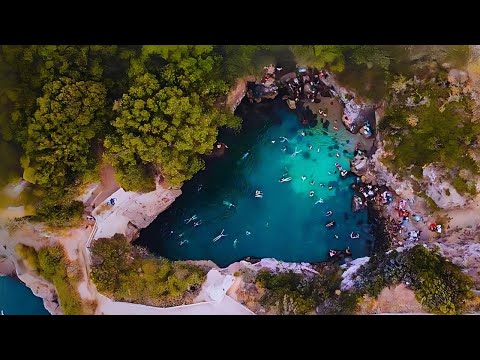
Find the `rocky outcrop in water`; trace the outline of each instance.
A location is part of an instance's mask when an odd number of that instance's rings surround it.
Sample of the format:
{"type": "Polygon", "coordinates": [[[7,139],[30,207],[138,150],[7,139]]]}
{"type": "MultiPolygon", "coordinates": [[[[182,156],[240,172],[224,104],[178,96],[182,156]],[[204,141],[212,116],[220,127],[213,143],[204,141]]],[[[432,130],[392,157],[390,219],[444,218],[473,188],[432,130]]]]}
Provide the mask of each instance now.
{"type": "Polygon", "coordinates": [[[357,153],[354,158],[350,161],[351,169],[352,172],[358,176],[362,176],[366,174],[368,170],[369,161],[367,157],[362,153],[357,153]]]}

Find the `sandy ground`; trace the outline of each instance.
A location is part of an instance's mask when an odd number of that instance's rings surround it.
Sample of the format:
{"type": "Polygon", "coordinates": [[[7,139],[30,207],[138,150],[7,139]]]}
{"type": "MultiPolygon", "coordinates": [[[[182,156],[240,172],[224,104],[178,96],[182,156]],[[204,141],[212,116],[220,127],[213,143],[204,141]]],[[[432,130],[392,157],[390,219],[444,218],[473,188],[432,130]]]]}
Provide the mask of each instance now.
{"type": "Polygon", "coordinates": [[[416,314],[427,313],[423,309],[420,303],[416,300],[414,292],[403,284],[401,284],[391,288],[384,288],[376,300],[370,297],[367,297],[362,300],[359,305],[360,309],[357,313],[362,315],[369,314],[392,313],[418,313],[416,314]]]}

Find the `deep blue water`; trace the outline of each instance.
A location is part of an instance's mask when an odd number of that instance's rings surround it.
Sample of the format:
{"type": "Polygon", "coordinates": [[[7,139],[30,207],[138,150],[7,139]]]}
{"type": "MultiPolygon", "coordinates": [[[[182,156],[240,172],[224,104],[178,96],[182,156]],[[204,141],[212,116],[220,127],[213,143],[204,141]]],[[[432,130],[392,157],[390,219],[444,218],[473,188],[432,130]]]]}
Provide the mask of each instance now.
{"type": "Polygon", "coordinates": [[[157,254],[173,259],[209,259],[223,267],[246,256],[273,257],[280,260],[297,262],[304,261],[310,262],[327,260],[329,249],[345,249],[348,245],[352,249],[354,258],[367,255],[371,245],[371,237],[366,212],[352,213],[351,206],[353,175],[342,180],[334,165],[337,161],[348,170],[355,144],[351,135],[342,127],[338,132],[325,124],[319,123],[316,127],[305,129],[306,136],[301,135],[303,128],[295,112],[289,110],[282,100],[266,104],[241,104],[238,113],[244,120],[242,132],[238,134],[224,132],[218,137],[230,147],[222,157],[208,160],[206,170],[199,173],[182,188],[183,194],[142,233],[137,244],[146,246],[157,254]],[[360,232],[360,239],[349,239],[352,231],[360,232]],[[326,223],[332,220],[336,222],[335,228],[325,228],[326,223]],[[282,176],[293,178],[290,182],[278,183],[282,176]],[[263,191],[263,198],[255,198],[255,190],[263,191]],[[226,235],[214,243],[213,239],[223,231],[226,235]],[[225,206],[224,201],[232,202],[236,207],[225,206]],[[329,218],[325,214],[329,209],[334,213],[329,218]],[[195,219],[186,224],[186,220],[195,215],[195,219]],[[288,138],[288,142],[281,142],[281,136],[288,138]],[[195,227],[193,222],[201,220],[201,224],[195,227]],[[300,152],[293,156],[295,149],[300,152]],[[311,198],[310,191],[315,191],[311,198]]]}
{"type": "Polygon", "coordinates": [[[3,310],[4,315],[49,315],[48,311],[44,308],[42,299],[34,295],[31,290],[18,280],[5,276],[0,276],[0,310],[3,310]]]}

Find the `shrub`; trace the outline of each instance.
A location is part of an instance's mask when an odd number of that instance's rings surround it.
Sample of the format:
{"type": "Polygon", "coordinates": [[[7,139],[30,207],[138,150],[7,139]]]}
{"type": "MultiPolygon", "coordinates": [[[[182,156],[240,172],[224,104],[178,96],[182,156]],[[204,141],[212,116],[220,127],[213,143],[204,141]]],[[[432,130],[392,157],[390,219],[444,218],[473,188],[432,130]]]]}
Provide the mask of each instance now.
{"type": "Polygon", "coordinates": [[[256,284],[266,290],[265,294],[260,301],[265,306],[269,309],[276,309],[281,314],[303,314],[312,313],[318,305],[319,313],[326,314],[352,313],[356,310],[358,295],[347,291],[336,296],[335,291],[340,288],[342,270],[336,266],[332,267],[324,267],[320,269],[318,274],[312,275],[305,275],[292,272],[275,273],[265,270],[259,271],[256,278],[256,284]]]}
{"type": "Polygon", "coordinates": [[[357,284],[357,291],[361,294],[367,294],[377,297],[383,288],[403,282],[408,283],[415,292],[416,298],[430,311],[440,314],[457,314],[463,312],[465,301],[472,296],[471,289],[473,285],[472,279],[462,272],[461,268],[444,259],[436,250],[429,250],[421,245],[417,245],[400,253],[393,251],[383,257],[377,257],[373,258],[359,270],[358,275],[360,279],[357,284]]]}
{"type": "Polygon", "coordinates": [[[99,291],[118,300],[160,306],[180,305],[188,294],[192,294],[199,289],[204,280],[206,275],[205,271],[198,267],[180,262],[174,262],[163,258],[141,257],[136,248],[131,245],[123,235],[117,234],[109,239],[105,238],[96,240],[91,247],[92,255],[92,271],[91,276],[99,291]]]}
{"type": "Polygon", "coordinates": [[[43,247],[37,251],[32,247],[21,244],[18,244],[16,250],[18,255],[22,257],[35,270],[37,274],[41,276],[54,285],[57,292],[60,305],[64,314],[69,315],[81,314],[84,312],[81,298],[77,290],[78,284],[80,280],[81,273],[77,263],[72,263],[67,259],[64,248],[59,245],[47,247],[43,247]]]}

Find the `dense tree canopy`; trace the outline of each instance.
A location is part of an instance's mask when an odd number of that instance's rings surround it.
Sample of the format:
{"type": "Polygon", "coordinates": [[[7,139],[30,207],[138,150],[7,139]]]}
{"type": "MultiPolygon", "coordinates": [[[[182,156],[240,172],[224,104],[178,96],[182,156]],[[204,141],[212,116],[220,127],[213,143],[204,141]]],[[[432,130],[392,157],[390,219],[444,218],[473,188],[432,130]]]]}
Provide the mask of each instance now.
{"type": "Polygon", "coordinates": [[[210,55],[211,48],[201,46],[199,50],[194,46],[179,46],[174,48],[148,47],[143,53],[147,56],[162,56],[167,62],[157,75],[147,72],[137,76],[127,93],[122,96],[117,108],[118,115],[112,123],[116,132],[106,138],[105,145],[108,150],[107,157],[116,167],[119,180],[123,186],[132,190],[142,190],[143,183],[137,181],[140,174],[148,172],[148,168],[156,167],[171,186],[179,186],[204,167],[204,163],[200,156],[211,151],[216,140],[219,127],[224,126],[239,128],[240,120],[214,104],[218,98],[229,90],[227,84],[218,78],[218,56],[210,55]],[[139,174],[136,169],[143,169],[139,174]]]}
{"type": "Polygon", "coordinates": [[[90,81],[76,81],[71,78],[63,77],[48,83],[44,86],[42,96],[37,99],[38,107],[33,117],[28,117],[26,130],[27,138],[24,144],[25,154],[22,163],[25,169],[24,178],[30,182],[48,187],[63,187],[74,179],[88,168],[93,166],[96,161],[92,152],[92,140],[101,130],[105,121],[106,95],[106,89],[102,83],[90,81]]]}

